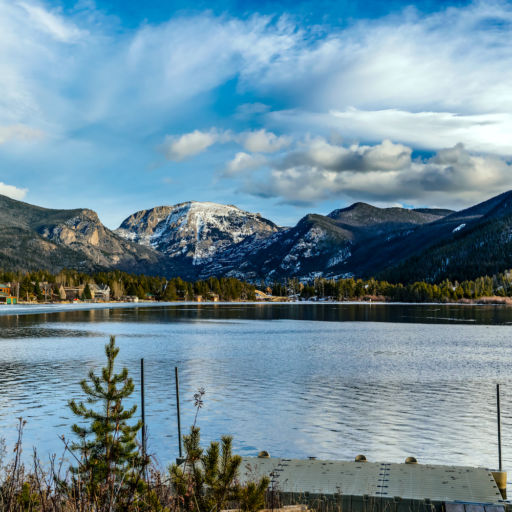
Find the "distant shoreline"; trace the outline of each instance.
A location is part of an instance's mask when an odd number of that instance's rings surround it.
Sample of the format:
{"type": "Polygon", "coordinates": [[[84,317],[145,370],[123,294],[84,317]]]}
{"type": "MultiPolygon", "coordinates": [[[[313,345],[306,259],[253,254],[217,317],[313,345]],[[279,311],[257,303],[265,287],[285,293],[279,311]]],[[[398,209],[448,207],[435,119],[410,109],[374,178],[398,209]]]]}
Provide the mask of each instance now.
{"type": "Polygon", "coordinates": [[[512,300],[500,302],[405,302],[369,301],[284,301],[280,302],[264,301],[242,301],[230,302],[208,301],[201,302],[191,301],[160,302],[150,301],[128,302],[91,303],[45,304],[30,304],[0,305],[0,316],[10,316],[36,314],[47,314],[77,311],[89,311],[111,309],[133,309],[143,307],[193,306],[198,307],[205,305],[225,306],[234,305],[256,305],[261,306],[284,305],[303,306],[337,305],[388,306],[503,306],[512,305],[512,300]]]}

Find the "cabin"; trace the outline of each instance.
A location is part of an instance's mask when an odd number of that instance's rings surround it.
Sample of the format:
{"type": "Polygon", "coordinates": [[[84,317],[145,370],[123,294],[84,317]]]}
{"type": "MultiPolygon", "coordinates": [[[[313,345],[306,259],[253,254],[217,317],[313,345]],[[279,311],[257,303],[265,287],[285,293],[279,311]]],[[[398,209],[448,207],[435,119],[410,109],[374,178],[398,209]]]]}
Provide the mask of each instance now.
{"type": "Polygon", "coordinates": [[[108,285],[104,285],[90,284],[89,287],[90,288],[92,297],[95,302],[110,302],[110,288],[108,285]]]}
{"type": "Polygon", "coordinates": [[[16,304],[17,302],[17,298],[13,296],[11,292],[11,288],[10,284],[0,284],[0,304],[16,304]]]}
{"type": "Polygon", "coordinates": [[[59,289],[59,295],[62,300],[66,300],[71,301],[81,299],[86,285],[82,285],[70,287],[66,287],[61,285],[59,289]]]}

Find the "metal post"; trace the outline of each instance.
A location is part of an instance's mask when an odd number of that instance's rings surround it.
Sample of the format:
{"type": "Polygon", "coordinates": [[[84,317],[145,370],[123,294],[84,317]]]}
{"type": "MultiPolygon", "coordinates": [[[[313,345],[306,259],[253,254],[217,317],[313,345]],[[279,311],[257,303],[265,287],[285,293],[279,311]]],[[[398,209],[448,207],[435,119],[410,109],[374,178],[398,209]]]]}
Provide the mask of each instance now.
{"type": "Polygon", "coordinates": [[[498,443],[499,466],[499,471],[502,471],[502,458],[501,435],[501,424],[500,401],[500,384],[496,385],[497,408],[497,421],[498,443]]]}
{"type": "Polygon", "coordinates": [[[143,458],[146,459],[146,433],[145,410],[144,387],[144,360],[145,359],[141,358],[141,413],[142,427],[141,431],[142,439],[142,448],[143,458]]]}
{"type": "Polygon", "coordinates": [[[183,456],[182,453],[182,444],[181,429],[180,408],[179,385],[178,367],[175,367],[175,373],[176,395],[177,417],[178,432],[179,450],[179,457],[181,460],[183,456]]]}

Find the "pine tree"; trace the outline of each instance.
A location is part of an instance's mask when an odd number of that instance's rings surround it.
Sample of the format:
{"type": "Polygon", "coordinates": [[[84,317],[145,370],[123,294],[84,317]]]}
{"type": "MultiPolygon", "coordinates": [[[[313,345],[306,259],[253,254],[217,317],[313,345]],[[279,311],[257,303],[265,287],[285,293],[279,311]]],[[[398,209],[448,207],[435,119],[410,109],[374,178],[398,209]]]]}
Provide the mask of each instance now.
{"type": "Polygon", "coordinates": [[[88,300],[92,299],[92,293],[88,283],[87,283],[84,288],[82,295],[82,300],[88,300]]]}
{"type": "Polygon", "coordinates": [[[105,347],[107,364],[102,370],[101,376],[97,376],[92,369],[89,373],[89,382],[84,379],[81,383],[82,390],[87,396],[86,403],[70,400],[69,406],[74,414],[90,423],[86,426],[76,424],[71,427],[80,440],[71,445],[71,450],[79,455],[80,462],[78,467],[71,468],[76,480],[84,484],[89,495],[102,506],[112,506],[115,500],[117,504],[124,498],[132,500],[134,492],[142,484],[141,477],[147,462],[140,454],[135,436],[142,426],[140,421],[131,426],[128,422],[136,413],[136,405],[126,410],[122,403],[134,392],[134,385],[125,367],[120,373],[114,373],[114,363],[119,351],[115,344],[115,336],[110,336],[110,342],[105,347]],[[88,407],[93,404],[99,404],[98,410],[88,407]]]}
{"type": "Polygon", "coordinates": [[[178,495],[183,501],[186,509],[198,512],[219,512],[227,507],[228,502],[238,502],[240,510],[255,512],[263,508],[265,495],[269,482],[268,477],[263,477],[257,482],[250,482],[242,487],[237,481],[238,473],[242,460],[240,456],[232,454],[232,437],[223,435],[220,445],[216,442],[211,442],[209,447],[205,452],[200,446],[200,429],[193,424],[189,435],[183,436],[186,457],[185,468],[173,464],[170,468],[171,480],[178,495]]]}

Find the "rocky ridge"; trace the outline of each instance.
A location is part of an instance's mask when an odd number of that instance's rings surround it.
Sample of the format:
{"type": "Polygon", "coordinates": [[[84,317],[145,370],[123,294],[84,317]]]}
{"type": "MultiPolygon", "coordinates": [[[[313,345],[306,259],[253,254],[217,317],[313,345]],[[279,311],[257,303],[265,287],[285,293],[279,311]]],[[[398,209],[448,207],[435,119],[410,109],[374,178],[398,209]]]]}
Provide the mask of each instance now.
{"type": "Polygon", "coordinates": [[[485,274],[489,275],[512,268],[512,192],[507,192],[459,212],[435,209],[378,208],[364,203],[356,203],[346,208],[337,209],[327,215],[307,214],[295,226],[283,228],[258,214],[244,211],[234,206],[190,201],[172,206],[161,206],[131,214],[115,232],[105,227],[94,211],[87,209],[60,210],[43,208],[0,196],[0,266],[6,269],[47,269],[55,272],[63,268],[75,268],[80,270],[117,269],[138,273],[196,279],[214,276],[231,276],[255,282],[281,280],[295,276],[304,281],[320,277],[330,278],[375,276],[394,281],[409,282],[414,280],[471,279],[485,274]]]}

